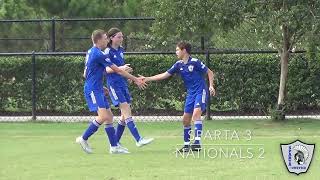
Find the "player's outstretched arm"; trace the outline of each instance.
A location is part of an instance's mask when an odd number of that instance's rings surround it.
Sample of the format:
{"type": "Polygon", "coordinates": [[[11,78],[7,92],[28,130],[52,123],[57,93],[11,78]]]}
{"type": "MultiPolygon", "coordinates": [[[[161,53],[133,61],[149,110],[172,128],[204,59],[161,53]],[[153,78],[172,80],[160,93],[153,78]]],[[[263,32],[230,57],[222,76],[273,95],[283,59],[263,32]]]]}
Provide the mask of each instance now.
{"type": "Polygon", "coordinates": [[[145,77],[141,76],[139,77],[143,77],[145,82],[154,81],[158,81],[166,79],[170,77],[171,75],[170,73],[166,72],[163,73],[149,77],[145,77]]]}
{"type": "MultiPolygon", "coordinates": [[[[128,73],[132,73],[133,71],[133,70],[130,66],[130,64],[126,64],[122,66],[119,66],[119,68],[124,70],[128,72],[128,73]]],[[[116,73],[109,67],[108,68],[107,66],[106,71],[108,74],[112,73],[116,73]]]]}
{"type": "MultiPolygon", "coordinates": [[[[142,80],[142,78],[138,78],[132,75],[126,71],[113,64],[109,67],[116,73],[120,74],[122,76],[128,78],[126,79],[131,79],[135,84],[139,86],[139,88],[144,89],[145,89],[147,85],[145,81],[142,80]]],[[[107,67],[106,70],[107,72],[107,67]]]]}
{"type": "Polygon", "coordinates": [[[208,69],[207,74],[208,75],[209,87],[210,95],[214,96],[216,92],[215,93],[214,82],[214,72],[212,70],[208,69]]]}

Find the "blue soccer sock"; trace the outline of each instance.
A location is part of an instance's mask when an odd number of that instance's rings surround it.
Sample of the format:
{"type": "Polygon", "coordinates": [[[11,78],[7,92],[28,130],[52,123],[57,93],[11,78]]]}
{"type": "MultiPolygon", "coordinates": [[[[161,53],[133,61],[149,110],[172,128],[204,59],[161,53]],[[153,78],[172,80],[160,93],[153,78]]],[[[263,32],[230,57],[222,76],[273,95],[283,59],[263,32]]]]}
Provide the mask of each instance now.
{"type": "Polygon", "coordinates": [[[200,144],[202,132],[202,122],[201,120],[197,120],[194,122],[195,128],[195,139],[194,144],[200,144]]]}
{"type": "Polygon", "coordinates": [[[188,126],[184,126],[184,145],[189,145],[190,143],[190,136],[191,126],[190,125],[188,126]]]}
{"type": "Polygon", "coordinates": [[[107,135],[111,146],[113,147],[117,146],[117,140],[114,127],[113,128],[113,124],[106,124],[105,131],[107,135]]]}
{"type": "Polygon", "coordinates": [[[117,142],[119,142],[122,136],[125,129],[125,124],[126,126],[125,122],[124,122],[120,120],[118,122],[116,133],[117,142]]]}
{"type": "Polygon", "coordinates": [[[129,129],[131,133],[137,142],[141,139],[141,137],[132,118],[133,117],[130,117],[125,120],[125,121],[127,125],[127,126],[129,129]]]}
{"type": "Polygon", "coordinates": [[[99,124],[97,120],[93,120],[89,125],[89,126],[83,134],[82,137],[84,140],[88,140],[88,138],[96,132],[101,124],[100,123],[99,124]]]}

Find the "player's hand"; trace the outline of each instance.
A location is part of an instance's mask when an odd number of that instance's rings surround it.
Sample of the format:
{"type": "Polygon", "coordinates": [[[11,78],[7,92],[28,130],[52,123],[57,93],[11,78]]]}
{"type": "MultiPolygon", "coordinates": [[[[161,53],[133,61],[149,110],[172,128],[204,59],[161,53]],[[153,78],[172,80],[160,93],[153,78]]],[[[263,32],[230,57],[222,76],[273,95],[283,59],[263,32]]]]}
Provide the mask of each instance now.
{"type": "Polygon", "coordinates": [[[125,64],[125,65],[118,67],[121,69],[129,73],[132,73],[133,72],[133,68],[129,66],[131,65],[129,64],[125,64]]]}
{"type": "Polygon", "coordinates": [[[108,88],[104,87],[103,88],[105,97],[106,96],[110,95],[109,94],[109,92],[108,88]]]}
{"type": "Polygon", "coordinates": [[[147,82],[147,78],[146,77],[139,74],[138,73],[139,79],[141,79],[145,82],[147,82]]]}
{"type": "Polygon", "coordinates": [[[215,96],[216,92],[214,87],[212,85],[211,87],[210,85],[209,90],[211,96],[215,96]]]}
{"type": "Polygon", "coordinates": [[[135,80],[135,83],[139,88],[143,90],[146,89],[147,85],[145,81],[143,79],[145,78],[139,77],[135,80]]]}

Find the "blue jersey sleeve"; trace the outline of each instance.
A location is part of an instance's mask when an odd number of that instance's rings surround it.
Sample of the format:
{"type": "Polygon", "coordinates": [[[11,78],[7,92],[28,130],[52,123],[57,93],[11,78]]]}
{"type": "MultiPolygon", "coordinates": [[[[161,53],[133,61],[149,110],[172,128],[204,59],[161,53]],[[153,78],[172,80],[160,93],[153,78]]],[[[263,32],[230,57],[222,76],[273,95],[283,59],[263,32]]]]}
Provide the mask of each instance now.
{"type": "Polygon", "coordinates": [[[109,57],[110,60],[113,64],[114,59],[112,51],[111,52],[110,48],[106,48],[104,52],[104,56],[105,54],[108,58],[109,57]]]}
{"type": "Polygon", "coordinates": [[[103,54],[99,55],[98,59],[98,63],[102,65],[106,68],[108,65],[109,67],[113,65],[113,63],[112,63],[110,58],[108,54],[103,54]]]}
{"type": "Polygon", "coordinates": [[[208,69],[208,68],[204,63],[199,60],[198,60],[194,62],[195,69],[200,72],[203,73],[207,73],[208,69]]]}
{"type": "Polygon", "coordinates": [[[176,62],[171,68],[166,71],[172,75],[178,72],[178,67],[176,62]]]}

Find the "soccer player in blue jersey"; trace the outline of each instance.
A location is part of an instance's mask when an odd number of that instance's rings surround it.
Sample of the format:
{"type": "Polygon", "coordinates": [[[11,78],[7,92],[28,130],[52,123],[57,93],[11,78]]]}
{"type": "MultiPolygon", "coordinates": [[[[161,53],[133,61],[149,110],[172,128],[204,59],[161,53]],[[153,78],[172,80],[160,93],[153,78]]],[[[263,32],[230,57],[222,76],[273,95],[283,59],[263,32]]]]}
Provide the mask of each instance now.
{"type": "MultiPolygon", "coordinates": [[[[153,138],[146,138],[141,136],[136,126],[132,117],[131,108],[130,104],[131,104],[132,99],[129,91],[127,79],[115,72],[111,68],[107,68],[106,81],[107,79],[107,85],[109,92],[110,97],[114,106],[120,108],[121,114],[121,120],[119,120],[116,132],[117,141],[119,142],[126,126],[127,126],[135,140],[138,147],[149,144],[153,141],[153,138]]],[[[106,49],[105,53],[109,55],[111,62],[120,67],[130,72],[133,71],[129,64],[125,64],[124,53],[124,49],[121,47],[123,39],[123,33],[117,28],[111,28],[107,34],[110,40],[106,49]]],[[[118,146],[121,146],[120,142],[118,146]]]]}
{"type": "Polygon", "coordinates": [[[106,48],[108,43],[108,39],[106,33],[102,30],[95,30],[92,34],[92,41],[94,45],[91,49],[88,50],[86,58],[85,70],[84,73],[85,77],[84,94],[86,100],[90,111],[93,112],[97,112],[98,115],[95,120],[93,120],[83,134],[76,139],[76,142],[79,143],[83,150],[87,153],[92,153],[92,150],[87,141],[89,137],[93,135],[98,129],[101,124],[106,123],[105,131],[108,137],[110,144],[110,154],[125,153],[129,153],[126,149],[117,145],[117,141],[114,127],[113,126],[113,115],[111,111],[107,100],[104,94],[103,83],[103,77],[107,67],[109,67],[115,72],[135,82],[139,87],[144,88],[146,84],[142,80],[130,74],[124,70],[118,67],[111,62],[109,55],[105,54],[102,50],[106,48]]]}
{"type": "Polygon", "coordinates": [[[143,77],[145,82],[162,80],[168,78],[174,74],[180,75],[183,81],[187,91],[187,95],[186,97],[183,117],[184,135],[184,146],[180,150],[180,152],[185,152],[190,150],[195,151],[201,150],[201,143],[200,145],[203,124],[201,118],[202,113],[206,108],[206,102],[208,95],[208,89],[211,95],[215,95],[214,82],[214,73],[204,64],[199,60],[195,58],[192,58],[190,54],[191,50],[191,45],[185,42],[181,42],[177,44],[176,50],[176,54],[179,60],[168,70],[164,73],[149,77],[143,77]],[[195,130],[195,140],[192,145],[190,142],[191,120],[194,122],[195,130]],[[207,88],[204,75],[208,75],[209,84],[209,88],[207,88]]]}

